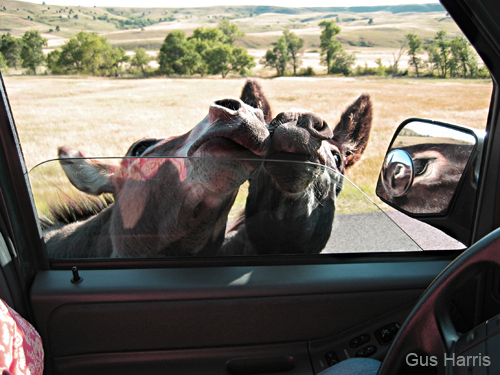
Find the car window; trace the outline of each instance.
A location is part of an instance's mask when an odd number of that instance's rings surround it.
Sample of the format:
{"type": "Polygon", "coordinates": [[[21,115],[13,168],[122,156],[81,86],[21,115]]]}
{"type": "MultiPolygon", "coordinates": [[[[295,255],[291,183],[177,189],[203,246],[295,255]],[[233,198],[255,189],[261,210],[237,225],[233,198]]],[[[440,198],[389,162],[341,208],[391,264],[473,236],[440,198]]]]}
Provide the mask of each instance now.
{"type": "MultiPolygon", "coordinates": [[[[166,17],[150,16],[148,25],[123,24],[111,9],[80,9],[79,17],[105,22],[112,28],[98,36],[83,28],[62,34],[42,34],[48,41],[44,48],[45,63],[32,69],[3,65],[2,72],[19,135],[49,256],[53,258],[115,257],[232,256],[414,251],[433,249],[460,249],[465,246],[431,227],[395,211],[376,198],[376,186],[381,166],[395,130],[408,117],[422,117],[484,130],[493,86],[486,69],[445,10],[438,4],[431,8],[347,10],[331,9],[297,11],[292,19],[279,13],[243,10],[229,21],[207,8],[188,15],[179,11],[166,17]],[[113,64],[65,64],[61,56],[69,56],[71,45],[75,48],[99,40],[122,57],[113,64]],[[224,64],[216,63],[227,46],[255,63],[217,71],[224,64]],[[273,57],[278,55],[280,44],[296,41],[301,47],[281,67],[273,57]],[[342,45],[341,52],[331,62],[324,46],[328,29],[334,33],[333,46],[342,45]],[[173,48],[178,44],[193,52],[184,56],[183,65],[173,59],[173,48]],[[219,38],[219,43],[198,56],[194,51],[210,38],[219,38]],[[50,250],[54,241],[62,243],[61,248],[79,248],[70,254],[50,250]],[[89,217],[102,229],[97,235],[89,217]],[[469,59],[458,61],[459,51],[469,59]],[[250,96],[244,91],[249,86],[254,90],[250,96]],[[75,235],[76,227],[87,236],[75,235]],[[262,106],[261,94],[270,107],[262,106]]],[[[66,11],[62,6],[45,11],[66,11]]]]}
{"type": "Polygon", "coordinates": [[[30,171],[30,179],[47,246],[48,255],[52,258],[70,258],[131,257],[154,258],[182,256],[209,256],[276,255],[395,251],[416,251],[421,249],[398,226],[349,180],[333,169],[315,163],[265,160],[256,165],[257,173],[249,182],[235,184],[233,177],[240,165],[257,163],[252,159],[183,158],[154,158],[98,159],[64,159],[49,161],[37,166],[30,171]],[[103,194],[91,195],[83,193],[102,193],[90,187],[98,178],[87,167],[113,165],[112,185],[101,187],[103,194]],[[256,182],[266,171],[275,171],[276,181],[284,176],[279,172],[293,170],[295,180],[291,183],[280,181],[283,190],[267,183],[261,188],[256,182]],[[297,199],[289,199],[285,189],[303,189],[295,182],[299,179],[310,179],[305,183],[316,185],[297,199]],[[204,177],[205,171],[213,172],[217,165],[224,165],[224,169],[234,169],[227,179],[219,172],[213,179],[204,177]]]}

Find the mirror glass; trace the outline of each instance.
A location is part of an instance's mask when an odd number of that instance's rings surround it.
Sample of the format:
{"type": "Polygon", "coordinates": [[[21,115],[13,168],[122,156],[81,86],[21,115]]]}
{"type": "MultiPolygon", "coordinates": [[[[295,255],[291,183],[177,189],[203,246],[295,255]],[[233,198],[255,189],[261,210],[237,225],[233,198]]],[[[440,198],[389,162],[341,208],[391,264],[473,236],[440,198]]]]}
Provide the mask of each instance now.
{"type": "Polygon", "coordinates": [[[466,166],[471,156],[477,141],[475,136],[466,130],[460,130],[447,125],[427,122],[423,120],[411,120],[403,126],[395,137],[389,149],[383,164],[377,187],[377,195],[388,204],[411,214],[442,214],[447,210],[466,166]]]}
{"type": "Polygon", "coordinates": [[[403,196],[407,193],[413,182],[414,175],[413,162],[410,154],[401,149],[395,149],[387,154],[382,169],[382,174],[381,179],[382,185],[389,196],[394,197],[399,197],[403,196]]]}

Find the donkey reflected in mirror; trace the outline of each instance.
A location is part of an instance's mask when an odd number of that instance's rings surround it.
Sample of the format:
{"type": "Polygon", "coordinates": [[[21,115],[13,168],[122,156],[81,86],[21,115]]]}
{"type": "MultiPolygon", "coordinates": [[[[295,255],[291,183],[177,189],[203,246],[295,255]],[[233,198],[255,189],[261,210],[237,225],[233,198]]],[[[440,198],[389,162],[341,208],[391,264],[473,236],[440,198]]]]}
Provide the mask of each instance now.
{"type": "Polygon", "coordinates": [[[160,257],[171,256],[216,255],[224,239],[228,214],[240,186],[259,165],[259,159],[266,154],[269,143],[269,133],[265,123],[262,110],[254,108],[237,99],[226,99],[212,103],[207,117],[186,134],[165,139],[144,139],[133,144],[118,166],[101,161],[85,158],[81,152],[65,148],[59,148],[60,162],[67,176],[75,187],[89,194],[96,195],[107,193],[114,195],[113,203],[100,205],[92,210],[81,209],[84,203],[67,202],[65,207],[53,207],[52,221],[44,221],[44,234],[49,256],[53,258],[84,257],[160,257]]]}
{"type": "MultiPolygon", "coordinates": [[[[413,165],[412,182],[405,193],[400,196],[391,196],[384,188],[380,180],[376,188],[377,195],[390,204],[412,214],[438,214],[443,213],[447,210],[474,149],[474,144],[458,143],[423,143],[397,148],[408,153],[413,165]]],[[[392,172],[390,175],[392,184],[398,184],[404,177],[392,172]]]]}
{"type": "MultiPolygon", "coordinates": [[[[293,110],[278,114],[268,125],[271,136],[271,141],[262,166],[252,174],[245,210],[244,218],[229,231],[220,254],[293,254],[318,253],[322,251],[330,236],[335,212],[335,200],[342,188],[342,175],[359,161],[367,145],[372,123],[372,104],[369,95],[362,95],[346,109],[334,130],[319,115],[303,110],[293,110]]],[[[265,117],[271,118],[270,108],[260,89],[254,91],[260,96],[258,101],[242,97],[249,102],[265,102],[260,108],[266,108],[265,117]]]]}

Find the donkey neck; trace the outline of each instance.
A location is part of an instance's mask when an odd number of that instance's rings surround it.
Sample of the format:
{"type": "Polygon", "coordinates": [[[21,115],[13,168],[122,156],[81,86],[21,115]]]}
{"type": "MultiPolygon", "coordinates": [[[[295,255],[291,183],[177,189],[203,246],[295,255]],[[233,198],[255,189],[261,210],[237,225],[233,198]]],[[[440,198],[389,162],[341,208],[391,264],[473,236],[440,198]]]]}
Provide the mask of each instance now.
{"type": "Polygon", "coordinates": [[[109,257],[112,251],[112,247],[109,228],[112,209],[112,205],[99,213],[85,220],[61,226],[57,225],[44,231],[44,239],[46,243],[49,258],[86,258],[109,257]]]}

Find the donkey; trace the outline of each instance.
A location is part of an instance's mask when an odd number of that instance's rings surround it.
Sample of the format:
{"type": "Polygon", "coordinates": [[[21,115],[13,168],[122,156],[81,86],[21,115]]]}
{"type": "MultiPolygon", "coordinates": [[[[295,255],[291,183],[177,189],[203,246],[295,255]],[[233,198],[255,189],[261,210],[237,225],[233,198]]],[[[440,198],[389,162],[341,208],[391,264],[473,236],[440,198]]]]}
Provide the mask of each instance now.
{"type": "Polygon", "coordinates": [[[265,156],[269,143],[269,132],[266,126],[262,110],[254,108],[237,99],[225,99],[214,102],[210,107],[208,115],[190,131],[183,135],[162,139],[145,139],[132,144],[119,166],[84,158],[81,152],[63,147],[59,149],[60,162],[71,183],[80,190],[93,195],[111,193],[114,198],[113,204],[99,206],[96,213],[87,218],[69,224],[57,220],[45,226],[44,235],[49,257],[56,258],[81,257],[151,257],[205,255],[215,255],[224,239],[228,214],[240,186],[260,164],[259,159],[265,156]]]}
{"type": "MultiPolygon", "coordinates": [[[[372,103],[369,95],[363,94],[346,109],[334,130],[319,116],[311,112],[303,110],[293,110],[278,114],[268,125],[271,136],[271,142],[266,154],[265,161],[251,177],[245,209],[244,217],[229,230],[220,254],[291,254],[320,253],[330,237],[335,210],[335,200],[342,188],[342,175],[359,161],[367,145],[372,123],[372,103]]],[[[254,81],[246,84],[258,87],[254,89],[244,88],[243,93],[250,92],[249,98],[242,94],[242,99],[250,103],[261,103],[259,107],[263,109],[266,118],[272,118],[271,110],[259,86],[254,81]],[[258,99],[252,97],[254,92],[258,99]]]]}
{"type": "MultiPolygon", "coordinates": [[[[473,151],[474,145],[449,143],[423,143],[398,148],[407,152],[413,161],[414,173],[412,185],[405,194],[399,197],[391,197],[385,190],[380,181],[377,185],[377,195],[392,204],[406,211],[414,214],[437,213],[442,213],[447,210],[460,179],[473,151]]],[[[392,183],[397,184],[404,176],[392,173],[392,183]]]]}

